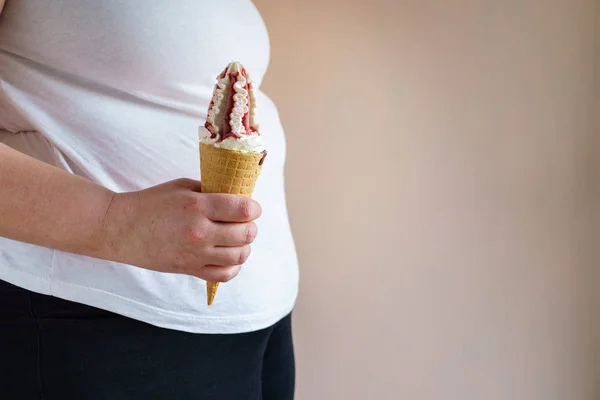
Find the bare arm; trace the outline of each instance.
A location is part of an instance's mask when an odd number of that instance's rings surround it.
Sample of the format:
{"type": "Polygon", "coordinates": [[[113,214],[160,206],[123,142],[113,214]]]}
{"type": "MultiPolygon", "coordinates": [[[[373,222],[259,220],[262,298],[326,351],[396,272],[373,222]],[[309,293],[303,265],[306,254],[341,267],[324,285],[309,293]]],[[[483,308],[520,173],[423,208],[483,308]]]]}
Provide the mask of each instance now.
{"type": "Polygon", "coordinates": [[[0,236],[65,251],[93,256],[107,256],[100,254],[103,240],[102,236],[104,220],[112,198],[113,192],[90,181],[49,165],[20,153],[0,143],[0,236]]]}
{"type": "Polygon", "coordinates": [[[121,262],[156,271],[187,274],[211,281],[224,282],[235,277],[250,253],[250,244],[256,238],[256,226],[252,221],[260,216],[260,206],[254,201],[241,196],[225,194],[200,194],[200,182],[188,179],[175,180],[136,192],[116,193],[94,183],[20,153],[0,143],[0,236],[68,252],[121,262]]]}
{"type": "Polygon", "coordinates": [[[1,15],[5,2],[5,0],[0,0],[0,13],[1,15]]]}

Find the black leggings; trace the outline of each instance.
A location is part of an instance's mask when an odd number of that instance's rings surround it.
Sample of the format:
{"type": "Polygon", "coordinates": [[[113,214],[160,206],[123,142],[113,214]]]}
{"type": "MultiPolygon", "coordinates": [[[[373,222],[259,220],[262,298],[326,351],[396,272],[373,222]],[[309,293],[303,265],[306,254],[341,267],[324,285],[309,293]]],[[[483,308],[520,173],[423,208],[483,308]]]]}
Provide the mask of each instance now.
{"type": "Polygon", "coordinates": [[[133,400],[137,399],[184,400],[190,399],[249,400],[282,400],[293,399],[295,374],[290,315],[268,328],[251,333],[222,335],[194,334],[160,328],[99,309],[45,295],[37,294],[0,281],[0,399],[7,400],[133,400]]]}

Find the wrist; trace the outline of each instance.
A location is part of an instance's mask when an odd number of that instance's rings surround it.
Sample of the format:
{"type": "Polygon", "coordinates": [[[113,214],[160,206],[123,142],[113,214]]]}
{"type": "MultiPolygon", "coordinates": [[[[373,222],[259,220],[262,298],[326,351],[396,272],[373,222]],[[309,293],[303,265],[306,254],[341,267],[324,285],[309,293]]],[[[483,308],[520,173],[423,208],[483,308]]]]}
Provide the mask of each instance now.
{"type": "Polygon", "coordinates": [[[132,226],[132,216],[137,196],[135,192],[118,193],[110,192],[97,233],[94,237],[91,244],[92,252],[89,256],[120,262],[127,262],[127,239],[130,235],[132,226]]]}

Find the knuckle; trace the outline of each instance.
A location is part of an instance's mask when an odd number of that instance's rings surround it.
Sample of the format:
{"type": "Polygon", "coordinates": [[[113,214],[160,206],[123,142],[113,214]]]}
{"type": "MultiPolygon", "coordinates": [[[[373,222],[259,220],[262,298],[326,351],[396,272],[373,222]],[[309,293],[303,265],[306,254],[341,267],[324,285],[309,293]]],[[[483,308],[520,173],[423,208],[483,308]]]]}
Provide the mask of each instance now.
{"type": "Polygon", "coordinates": [[[221,279],[222,282],[227,282],[231,280],[237,276],[239,272],[239,268],[235,267],[229,267],[223,269],[221,279]]]}
{"type": "Polygon", "coordinates": [[[188,237],[191,242],[196,243],[202,243],[206,241],[208,237],[208,234],[207,229],[201,226],[197,226],[189,228],[188,233],[188,237]]]}
{"type": "Polygon", "coordinates": [[[252,205],[251,201],[247,199],[243,199],[240,203],[239,207],[241,216],[245,219],[251,219],[252,217],[252,205]]]}
{"type": "Polygon", "coordinates": [[[226,265],[231,266],[240,264],[239,263],[239,250],[235,249],[232,248],[227,254],[224,258],[225,258],[224,263],[222,264],[226,265]]]}
{"type": "Polygon", "coordinates": [[[261,204],[253,200],[253,203],[255,207],[255,218],[259,218],[262,214],[262,209],[261,204]]]}
{"type": "Polygon", "coordinates": [[[231,195],[225,194],[220,194],[216,196],[215,195],[215,200],[221,207],[226,208],[231,208],[235,207],[235,197],[231,195]]]}
{"type": "Polygon", "coordinates": [[[215,213],[218,209],[218,205],[212,197],[205,194],[201,194],[197,199],[196,202],[198,206],[199,213],[200,213],[205,217],[209,217],[215,213]]]}
{"type": "Polygon", "coordinates": [[[201,210],[201,205],[199,200],[197,196],[195,196],[191,193],[186,193],[181,195],[181,205],[184,210],[190,213],[196,214],[197,213],[201,210]]]}
{"type": "Polygon", "coordinates": [[[257,228],[256,224],[252,223],[251,222],[246,229],[245,236],[245,242],[249,244],[253,242],[254,242],[257,236],[257,228]]]}
{"type": "Polygon", "coordinates": [[[248,258],[250,254],[250,246],[243,246],[239,252],[237,265],[240,265],[244,263],[248,258]]]}
{"type": "Polygon", "coordinates": [[[235,207],[235,200],[232,195],[216,194],[212,194],[209,198],[208,205],[210,213],[213,215],[228,213],[232,209],[235,207]]]}
{"type": "Polygon", "coordinates": [[[223,257],[222,264],[229,266],[234,266],[243,264],[247,260],[249,253],[249,246],[247,245],[242,247],[230,248],[227,252],[223,257]]]}

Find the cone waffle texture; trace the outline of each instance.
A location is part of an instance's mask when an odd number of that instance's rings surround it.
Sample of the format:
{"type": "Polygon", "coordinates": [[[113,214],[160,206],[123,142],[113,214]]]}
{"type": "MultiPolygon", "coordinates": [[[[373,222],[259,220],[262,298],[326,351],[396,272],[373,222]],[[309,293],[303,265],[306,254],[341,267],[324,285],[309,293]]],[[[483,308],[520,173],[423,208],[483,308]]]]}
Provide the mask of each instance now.
{"type": "MultiPolygon", "coordinates": [[[[257,179],[260,173],[265,154],[246,153],[225,149],[218,148],[209,144],[200,143],[200,152],[201,188],[203,193],[225,193],[241,195],[251,197],[257,179]]],[[[208,305],[212,304],[218,288],[219,282],[207,282],[207,291],[208,305]]]]}

